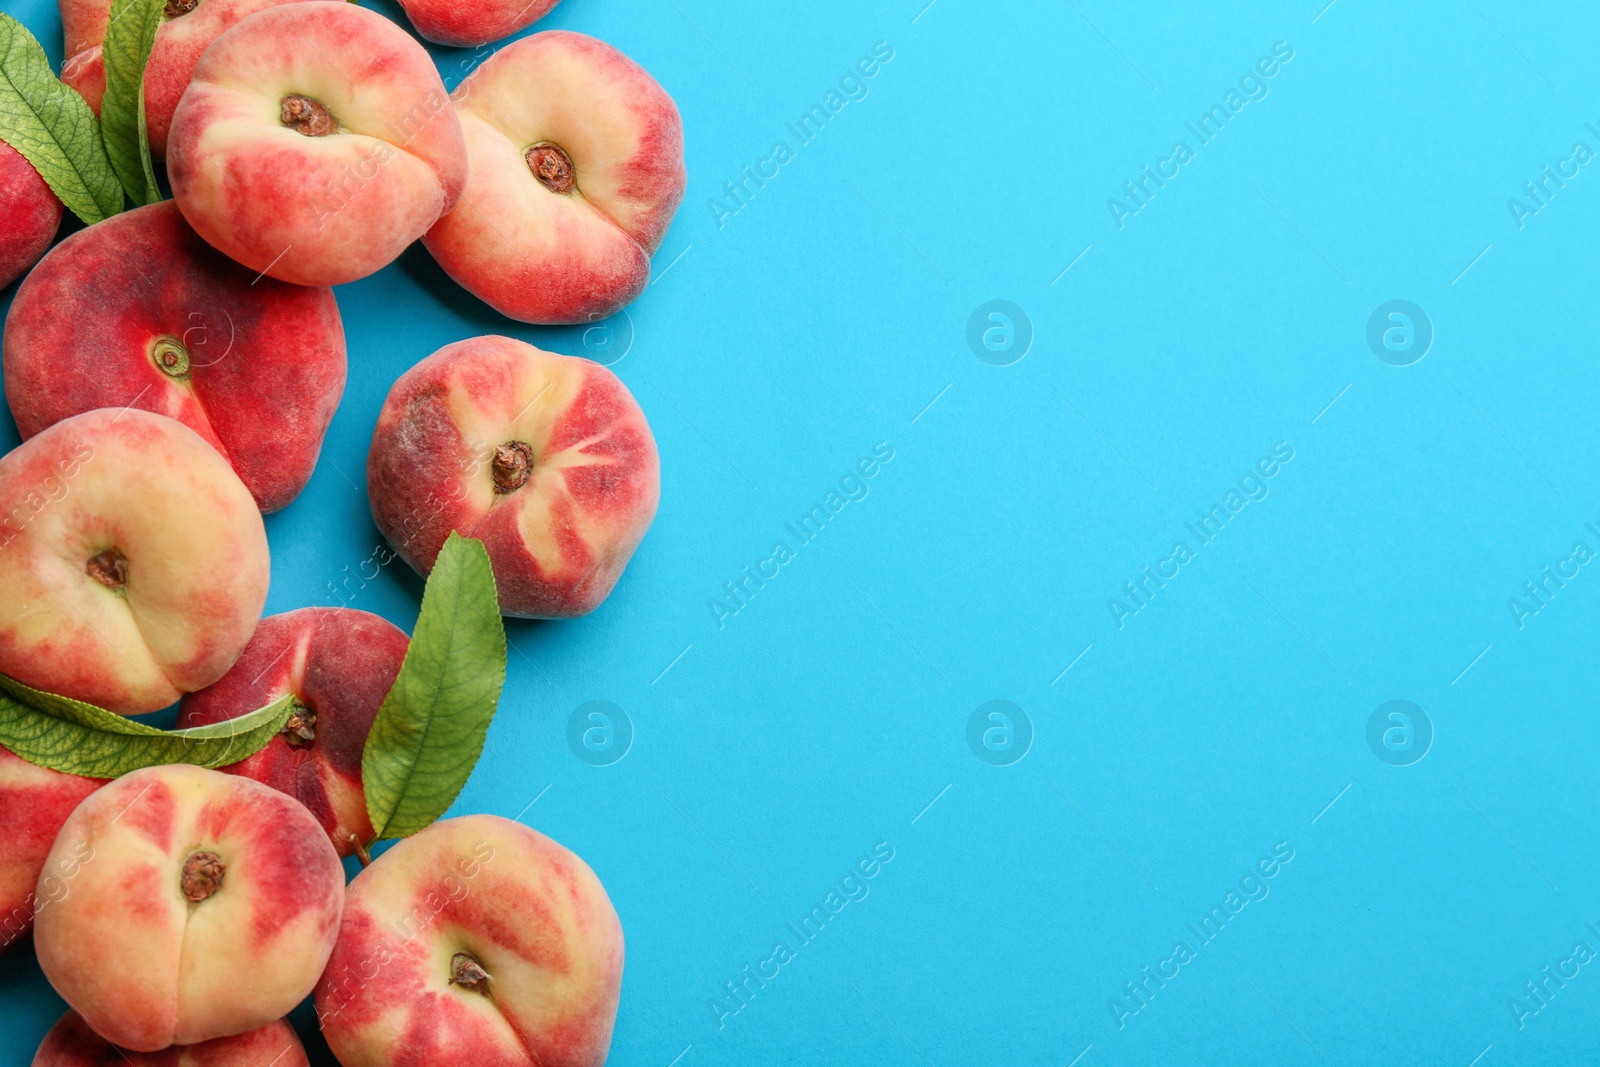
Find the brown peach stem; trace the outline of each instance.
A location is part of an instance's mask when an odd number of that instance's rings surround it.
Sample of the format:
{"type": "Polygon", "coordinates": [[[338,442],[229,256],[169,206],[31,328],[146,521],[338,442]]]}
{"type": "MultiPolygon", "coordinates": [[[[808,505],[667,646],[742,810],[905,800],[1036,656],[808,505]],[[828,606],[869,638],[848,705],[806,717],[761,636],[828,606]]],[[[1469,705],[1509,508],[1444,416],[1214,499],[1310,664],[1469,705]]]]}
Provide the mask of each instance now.
{"type": "Polygon", "coordinates": [[[179,379],[187,377],[190,369],[190,357],[185,347],[179,342],[170,338],[161,338],[155,342],[151,350],[152,358],[158,368],[169,377],[179,379]]]}
{"type": "Polygon", "coordinates": [[[297,699],[293,703],[291,712],[285,722],[282,732],[287,743],[293,747],[302,747],[310,744],[316,739],[316,714],[306,705],[297,699]]]}
{"type": "Polygon", "coordinates": [[[492,465],[494,492],[499,495],[511,493],[522,487],[529,479],[532,473],[534,455],[532,447],[522,441],[512,441],[496,447],[492,465]]]}
{"type": "Polygon", "coordinates": [[[199,0],[166,0],[164,11],[166,18],[175,19],[192,11],[199,5],[199,0]]]}
{"type": "Polygon", "coordinates": [[[218,855],[207,851],[197,851],[188,856],[183,865],[180,887],[184,895],[190,902],[197,903],[204,901],[220,889],[227,868],[218,855]]]}
{"type": "Polygon", "coordinates": [[[452,956],[450,984],[484,995],[489,993],[489,975],[471,953],[459,952],[452,956]]]}
{"type": "Polygon", "coordinates": [[[119,550],[113,547],[104,550],[89,559],[86,566],[86,571],[90,577],[110,589],[118,589],[124,586],[127,580],[127,560],[119,550]]]}
{"type": "Polygon", "coordinates": [[[523,157],[536,178],[553,193],[564,194],[570,192],[575,183],[575,170],[571,159],[563,149],[551,143],[540,143],[529,147],[523,157]]]}
{"type": "Polygon", "coordinates": [[[362,843],[359,837],[355,834],[351,834],[350,839],[355,851],[363,869],[371,864],[372,860],[368,846],[362,843]]]}
{"type": "Polygon", "coordinates": [[[311,97],[300,94],[288,94],[281,99],[280,120],[283,125],[305,136],[314,137],[327,136],[337,131],[338,123],[326,106],[311,97]]]}

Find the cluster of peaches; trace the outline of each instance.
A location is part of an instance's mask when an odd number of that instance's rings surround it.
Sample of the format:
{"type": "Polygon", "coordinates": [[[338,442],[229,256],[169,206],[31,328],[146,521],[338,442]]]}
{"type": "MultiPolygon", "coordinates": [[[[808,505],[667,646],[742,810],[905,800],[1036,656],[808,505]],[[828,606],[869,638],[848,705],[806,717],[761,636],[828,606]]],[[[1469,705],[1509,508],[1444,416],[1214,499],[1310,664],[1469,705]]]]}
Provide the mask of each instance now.
{"type": "MultiPolygon", "coordinates": [[[[3,385],[24,444],[0,459],[0,675],[126,716],[179,705],[179,727],[221,723],[290,695],[294,710],[266,748],[219,771],[179,763],[136,770],[109,782],[36,766],[0,746],[0,949],[31,936],[43,973],[72,1008],[40,1046],[35,1067],[188,1063],[219,1067],[296,1067],[308,1061],[284,1015],[313,992],[323,1033],[344,1067],[458,1063],[579,1067],[605,1061],[619,998],[623,952],[620,922],[595,874],[574,854],[521,824],[483,814],[440,821],[383,852],[346,885],[341,856],[366,856],[374,834],[362,788],[363,746],[411,643],[403,630],[352,608],[308,608],[262,619],[270,568],[263,513],[286,507],[308,483],[347,378],[344,332],[331,286],[373,274],[419,238],[454,280],[506,316],[529,323],[593,323],[638,296],[685,186],[680,117],[671,99],[646,72],[607,44],[573,32],[540,32],[498,49],[448,94],[425,48],[389,18],[337,0],[168,0],[142,79],[151,154],[164,161],[174,197],[96,222],[51,248],[63,206],[20,153],[0,141],[0,287],[25,274],[3,328],[3,385]]],[[[484,543],[504,615],[562,619],[591,611],[609,594],[654,516],[660,491],[657,447],[637,401],[607,367],[491,335],[446,345],[396,381],[379,417],[368,461],[368,493],[376,524],[400,557],[426,576],[452,532],[484,543]]],[[[556,0],[403,0],[417,32],[441,43],[478,46],[529,26],[556,0]]],[[[113,0],[60,0],[68,55],[61,79],[98,109],[107,79],[101,52],[113,0]]]]}

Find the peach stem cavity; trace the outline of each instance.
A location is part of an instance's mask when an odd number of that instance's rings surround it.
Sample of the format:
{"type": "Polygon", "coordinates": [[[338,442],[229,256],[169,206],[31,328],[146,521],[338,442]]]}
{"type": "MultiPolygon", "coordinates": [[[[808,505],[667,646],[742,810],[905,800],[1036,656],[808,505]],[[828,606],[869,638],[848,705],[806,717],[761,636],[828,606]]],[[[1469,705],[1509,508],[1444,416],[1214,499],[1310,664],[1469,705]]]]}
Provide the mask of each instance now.
{"type": "Polygon", "coordinates": [[[292,710],[285,722],[282,732],[286,742],[292,747],[303,747],[309,745],[315,740],[317,716],[313,710],[296,698],[292,704],[292,710]]]}
{"type": "Polygon", "coordinates": [[[525,161],[538,181],[551,191],[558,194],[565,194],[571,191],[575,184],[575,168],[569,155],[559,146],[545,141],[531,146],[524,153],[525,161]]]}
{"type": "Polygon", "coordinates": [[[532,447],[522,441],[511,441],[496,448],[491,466],[495,493],[499,495],[509,494],[524,486],[532,475],[534,455],[532,447]]]}
{"type": "Polygon", "coordinates": [[[209,898],[221,887],[227,869],[220,856],[210,851],[196,851],[188,856],[183,864],[180,887],[185,898],[193,903],[199,903],[209,898]]]}
{"type": "Polygon", "coordinates": [[[180,342],[171,338],[164,337],[157,340],[152,347],[151,356],[157,367],[170,378],[181,379],[188,377],[191,364],[189,353],[180,342]]]}
{"type": "Polygon", "coordinates": [[[117,548],[113,547],[104,550],[91,557],[86,563],[86,571],[89,576],[107,588],[115,590],[123,587],[127,580],[127,559],[117,548]]]}
{"type": "Polygon", "coordinates": [[[461,988],[487,996],[489,992],[489,975],[476,958],[469,953],[457,952],[452,956],[450,983],[461,988]]]}
{"type": "Polygon", "coordinates": [[[292,92],[281,99],[280,118],[282,125],[307,137],[322,137],[335,133],[338,128],[338,123],[326,106],[312,97],[292,92]]]}

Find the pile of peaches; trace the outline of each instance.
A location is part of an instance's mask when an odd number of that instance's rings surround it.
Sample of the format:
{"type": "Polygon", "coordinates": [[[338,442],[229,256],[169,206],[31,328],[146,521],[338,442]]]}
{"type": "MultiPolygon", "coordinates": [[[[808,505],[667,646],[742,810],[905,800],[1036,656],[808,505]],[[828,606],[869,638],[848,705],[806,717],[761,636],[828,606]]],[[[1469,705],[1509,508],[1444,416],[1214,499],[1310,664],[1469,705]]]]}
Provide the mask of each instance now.
{"type": "MultiPolygon", "coordinates": [[[[379,271],[419,238],[451,278],[509,319],[542,324],[598,322],[637,297],[686,186],[677,107],[650,75],[611,46],[575,32],[538,32],[497,49],[448,94],[426,49],[393,20],[336,0],[167,0],[141,77],[144,130],[173,195],[94,222],[51,248],[64,205],[22,150],[0,140],[0,287],[23,277],[4,325],[0,370],[23,445],[0,459],[0,679],[128,717],[179,705],[179,728],[225,723],[283,698],[291,708],[280,731],[249,757],[214,770],[179,762],[139,768],[108,781],[45,767],[0,746],[0,949],[31,939],[43,972],[71,1008],[39,1047],[35,1067],[112,1063],[295,1067],[308,1061],[284,1015],[313,993],[322,1031],[344,1067],[597,1065],[607,1058],[624,960],[621,925],[599,880],[577,855],[519,823],[482,814],[437,821],[369,860],[375,836],[361,773],[368,736],[414,642],[392,623],[353,608],[306,608],[262,619],[271,566],[262,514],[289,506],[309,480],[346,383],[346,340],[332,288],[379,271]],[[364,863],[347,887],[341,856],[364,863]]],[[[396,380],[378,419],[366,471],[373,518],[398,555],[426,577],[453,534],[482,542],[502,615],[564,619],[594,610],[612,590],[654,516],[660,491],[657,448],[639,404],[607,367],[496,335],[454,342],[396,380]]],[[[417,33],[439,43],[480,46],[528,27],[556,0],[402,0],[417,33]]],[[[59,78],[98,113],[108,86],[104,46],[115,0],[60,0],[68,58],[59,78]]]]}

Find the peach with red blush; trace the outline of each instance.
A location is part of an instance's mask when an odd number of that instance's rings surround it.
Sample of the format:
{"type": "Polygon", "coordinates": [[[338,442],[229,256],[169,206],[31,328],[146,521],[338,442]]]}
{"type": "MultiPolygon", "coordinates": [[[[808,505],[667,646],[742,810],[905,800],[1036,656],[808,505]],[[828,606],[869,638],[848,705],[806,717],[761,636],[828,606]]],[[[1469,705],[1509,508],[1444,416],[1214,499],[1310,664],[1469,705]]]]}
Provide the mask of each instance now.
{"type": "Polygon", "coordinates": [[[308,1058],[296,1034],[286,1021],[278,1020],[245,1033],[184,1046],[174,1046],[155,1052],[133,1052],[113,1045],[94,1031],[77,1012],[68,1011],[42,1040],[31,1067],[308,1067],[308,1058]]]}
{"type": "Polygon", "coordinates": [[[19,152],[8,144],[0,141],[0,290],[27,272],[45,253],[57,233],[63,214],[63,205],[30,162],[19,152]]]}
{"type": "Polygon", "coordinates": [[[401,0],[401,5],[418,33],[429,41],[459,47],[478,46],[503,39],[531,25],[555,7],[557,0],[401,0]]]}
{"type": "Polygon", "coordinates": [[[66,820],[52,848],[50,860],[89,848],[94,857],[81,865],[69,893],[36,916],[35,945],[40,966],[56,991],[107,1041],[132,1051],[149,1052],[228,1037],[268,1025],[295,1007],[314,987],[339,933],[345,878],[339,858],[315,819],[296,801],[251,779],[181,764],[134,770],[92,794],[66,820]]]}
{"type": "Polygon", "coordinates": [[[180,728],[208,725],[246,714],[290,694],[294,708],[282,731],[260,751],[222,770],[257,780],[299,800],[319,822],[341,855],[350,855],[374,839],[362,784],[362,761],[366,737],[409,649],[409,637],[392,623],[366,612],[343,608],[306,608],[263,618],[235,666],[215,684],[185,697],[177,720],[180,728]]]}
{"type": "Polygon", "coordinates": [[[85,855],[59,857],[57,866],[46,871],[46,861],[59,830],[81,801],[105,783],[101,780],[66,773],[35,765],[0,745],[0,952],[22,941],[31,931],[35,913],[68,893],[85,855]]]}
{"type": "Polygon", "coordinates": [[[381,14],[337,0],[302,0],[254,12],[223,33],[202,54],[174,115],[166,156],[174,198],[185,217],[205,241],[254,272],[301,285],[334,285],[363,278],[391,262],[454,204],[466,179],[467,160],[459,122],[431,57],[409,34],[381,14]]]}
{"type": "Polygon", "coordinates": [[[134,407],[178,419],[226,457],[265,513],[285,507],[309,481],[346,381],[346,347],[340,315],[331,289],[301,287],[261,277],[217,252],[192,230],[173,203],[166,201],[119,214],[70,236],[49,253],[19,288],[5,323],[3,366],[6,398],[24,440],[66,418],[98,408],[134,407]]]}
{"type": "Polygon", "coordinates": [[[394,845],[352,881],[337,945],[315,993],[319,1022],[331,1049],[344,1067],[391,1067],[468,1062],[479,1067],[599,1067],[607,1057],[618,1005],[624,953],[622,928],[612,905],[595,873],[573,853],[526,826],[497,816],[473,815],[442,821],[394,845]]]}
{"type": "Polygon", "coordinates": [[[254,630],[266,597],[270,568],[265,528],[254,499],[224,458],[200,436],[175,419],[131,408],[94,410],[55,423],[0,459],[0,672],[28,685],[130,715],[158,710],[219,679],[235,662],[254,630]]]}
{"type": "Polygon", "coordinates": [[[464,287],[507,317],[533,323],[586,323],[609,317],[638,296],[649,281],[651,261],[683,196],[686,184],[681,119],[672,98],[644,69],[612,46],[584,34],[549,30],[519,40],[497,51],[460,84],[452,95],[461,122],[470,163],[465,190],[456,206],[430,229],[423,242],[446,272],[464,287]]]}
{"type": "Polygon", "coordinates": [[[426,576],[451,531],[482,540],[490,556],[503,614],[556,619],[586,614],[608,596],[653,519],[659,499],[659,455],[645,415],[625,385],[608,368],[584,359],[547,352],[512,338],[485,335],[448,345],[418,363],[395,383],[380,413],[368,460],[368,492],[375,522],[403,559],[426,576]]]}
{"type": "MultiPolygon", "coordinates": [[[[150,150],[157,159],[164,156],[173,113],[203,52],[216,38],[247,15],[292,0],[167,0],[151,49],[143,79],[144,102],[150,150]]],[[[113,0],[60,0],[66,56],[60,79],[78,91],[98,115],[106,88],[103,45],[113,0]]]]}

